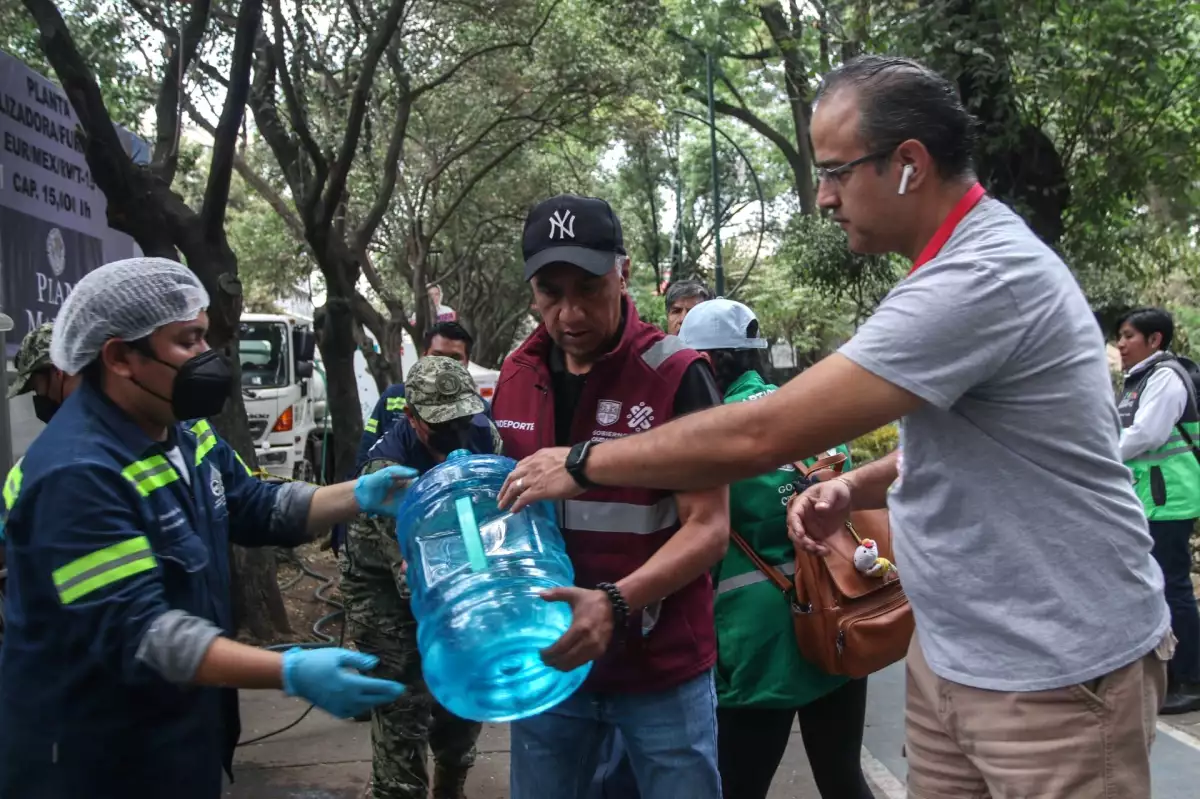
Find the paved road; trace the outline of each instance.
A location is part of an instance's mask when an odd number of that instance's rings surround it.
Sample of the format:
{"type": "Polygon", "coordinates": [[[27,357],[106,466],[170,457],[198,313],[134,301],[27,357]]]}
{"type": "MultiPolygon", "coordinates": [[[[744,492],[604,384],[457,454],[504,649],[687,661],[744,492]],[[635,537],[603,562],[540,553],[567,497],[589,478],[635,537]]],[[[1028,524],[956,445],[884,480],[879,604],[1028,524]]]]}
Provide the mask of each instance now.
{"type": "MultiPolygon", "coordinates": [[[[314,710],[300,725],[264,742],[240,749],[234,769],[239,781],[225,793],[226,799],[363,799],[370,775],[369,725],[343,722],[314,710]]],[[[903,799],[906,768],[902,757],[904,681],[903,664],[897,664],[871,678],[863,757],[865,769],[879,799],[903,799]]],[[[1200,713],[1161,722],[1153,756],[1155,786],[1152,799],[1195,799],[1200,781],[1200,713]]],[[[479,744],[480,755],[467,787],[470,799],[507,799],[509,740],[506,725],[487,725],[479,744]]],[[[243,737],[248,739],[282,727],[298,717],[306,705],[275,692],[242,692],[243,737]]],[[[770,799],[817,799],[800,735],[796,730],[773,784],[770,799]]]]}

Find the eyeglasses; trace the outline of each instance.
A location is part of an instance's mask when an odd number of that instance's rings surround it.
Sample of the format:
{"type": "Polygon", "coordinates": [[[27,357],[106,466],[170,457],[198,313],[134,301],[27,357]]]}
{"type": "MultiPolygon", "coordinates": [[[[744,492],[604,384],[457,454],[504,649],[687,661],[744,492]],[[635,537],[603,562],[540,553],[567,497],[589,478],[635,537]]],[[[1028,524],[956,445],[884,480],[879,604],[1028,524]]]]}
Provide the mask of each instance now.
{"type": "Polygon", "coordinates": [[[868,154],[835,167],[816,167],[816,173],[819,182],[835,181],[840,184],[848,177],[856,166],[869,162],[889,157],[895,148],[891,148],[868,154]]]}

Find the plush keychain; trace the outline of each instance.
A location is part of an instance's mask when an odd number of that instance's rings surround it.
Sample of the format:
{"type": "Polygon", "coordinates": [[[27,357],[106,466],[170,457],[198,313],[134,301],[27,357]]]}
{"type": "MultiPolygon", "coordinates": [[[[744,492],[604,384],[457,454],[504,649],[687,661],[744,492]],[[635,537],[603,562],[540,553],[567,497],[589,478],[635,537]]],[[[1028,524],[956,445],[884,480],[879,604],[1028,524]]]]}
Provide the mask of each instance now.
{"type": "Polygon", "coordinates": [[[862,539],[859,545],[854,552],[853,561],[855,568],[859,571],[870,576],[885,577],[888,573],[897,571],[895,566],[888,559],[880,557],[877,543],[871,539],[862,539]]]}

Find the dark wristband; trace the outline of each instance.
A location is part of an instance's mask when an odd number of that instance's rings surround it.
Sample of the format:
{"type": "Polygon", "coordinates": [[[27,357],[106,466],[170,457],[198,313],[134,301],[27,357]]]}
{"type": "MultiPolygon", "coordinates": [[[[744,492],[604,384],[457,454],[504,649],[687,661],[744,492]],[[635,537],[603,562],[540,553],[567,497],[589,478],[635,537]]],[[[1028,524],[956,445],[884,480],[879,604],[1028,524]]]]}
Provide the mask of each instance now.
{"type": "Polygon", "coordinates": [[[566,470],[580,488],[587,490],[598,486],[589,479],[584,472],[588,456],[595,442],[590,440],[574,445],[569,451],[565,466],[566,470]]]}
{"type": "Polygon", "coordinates": [[[618,587],[611,583],[603,582],[596,585],[597,589],[605,592],[613,608],[614,626],[618,628],[624,626],[630,614],[630,610],[629,606],[618,587]]]}

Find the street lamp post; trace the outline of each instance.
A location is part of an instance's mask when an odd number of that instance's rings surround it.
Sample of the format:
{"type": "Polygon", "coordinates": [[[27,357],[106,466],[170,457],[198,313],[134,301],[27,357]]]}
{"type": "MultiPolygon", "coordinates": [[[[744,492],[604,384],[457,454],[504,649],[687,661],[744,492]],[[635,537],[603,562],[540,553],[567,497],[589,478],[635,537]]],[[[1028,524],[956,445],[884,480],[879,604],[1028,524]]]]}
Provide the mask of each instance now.
{"type": "MultiPolygon", "coordinates": [[[[760,220],[758,240],[754,255],[747,270],[730,292],[731,299],[746,281],[758,261],[765,232],[765,199],[760,181],[752,162],[735,140],[708,119],[684,109],[674,108],[671,112],[707,124],[712,135],[720,134],[734,149],[745,163],[754,183],[759,202],[760,220]]],[[[718,267],[716,275],[719,296],[723,296],[724,276],[720,258],[719,230],[720,220],[719,212],[714,221],[716,227],[714,236],[718,249],[717,261],[718,267]]],[[[679,221],[682,215],[682,187],[677,185],[677,233],[677,241],[681,236],[682,228],[679,221]]],[[[713,169],[716,169],[716,152],[714,147],[713,152],[713,169]]],[[[676,248],[681,250],[681,240],[676,248]]],[[[682,263],[682,254],[679,261],[682,263]]]]}
{"type": "Polygon", "coordinates": [[[707,121],[710,132],[711,167],[712,179],[712,195],[714,218],[715,272],[715,288],[717,296],[724,296],[724,274],[720,233],[721,214],[718,159],[715,118],[714,73],[714,66],[712,52],[706,52],[706,63],[708,117],[707,121]]]}

